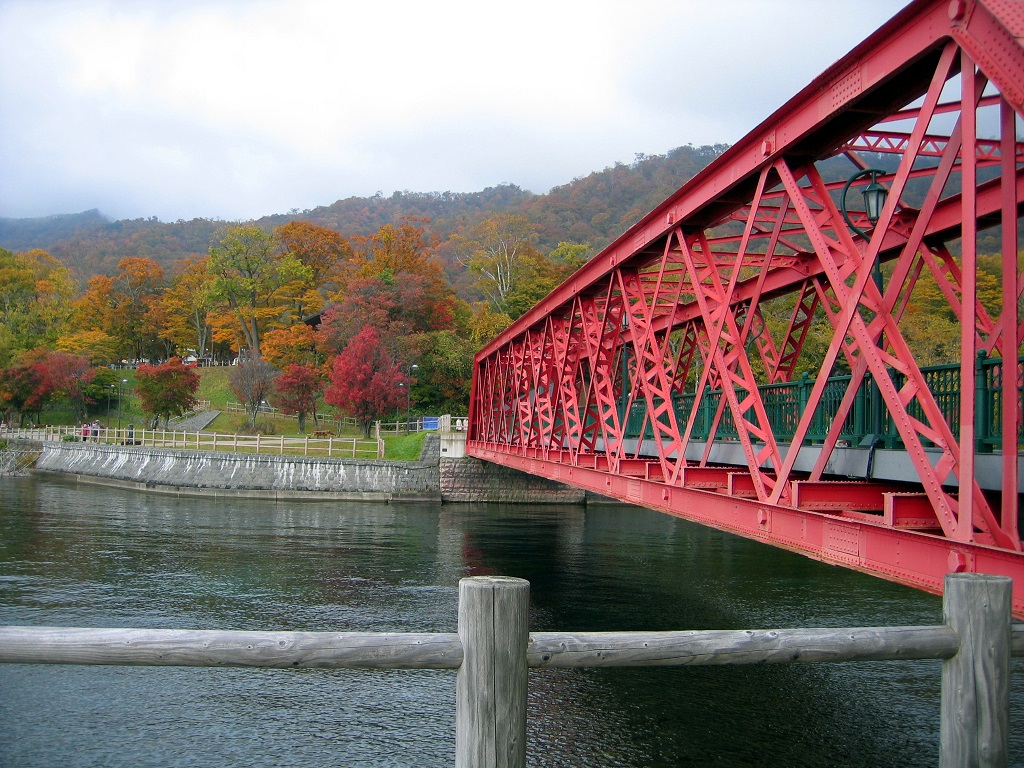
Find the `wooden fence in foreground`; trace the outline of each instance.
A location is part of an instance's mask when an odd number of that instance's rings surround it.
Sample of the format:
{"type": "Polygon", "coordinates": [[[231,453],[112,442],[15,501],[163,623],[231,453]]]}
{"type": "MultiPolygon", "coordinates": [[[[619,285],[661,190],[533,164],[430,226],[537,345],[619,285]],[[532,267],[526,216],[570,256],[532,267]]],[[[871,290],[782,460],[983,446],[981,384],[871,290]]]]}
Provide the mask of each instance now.
{"type": "Polygon", "coordinates": [[[345,633],[0,627],[0,663],[156,665],[219,667],[457,669],[456,730],[456,768],[524,768],[526,760],[527,668],[704,665],[942,659],[940,767],[1008,766],[1010,655],[1024,656],[1024,626],[1011,624],[1011,579],[975,574],[952,574],[946,577],[943,625],[916,627],[659,632],[528,632],[529,583],[520,579],[484,576],[460,580],[458,633],[345,633]]]}

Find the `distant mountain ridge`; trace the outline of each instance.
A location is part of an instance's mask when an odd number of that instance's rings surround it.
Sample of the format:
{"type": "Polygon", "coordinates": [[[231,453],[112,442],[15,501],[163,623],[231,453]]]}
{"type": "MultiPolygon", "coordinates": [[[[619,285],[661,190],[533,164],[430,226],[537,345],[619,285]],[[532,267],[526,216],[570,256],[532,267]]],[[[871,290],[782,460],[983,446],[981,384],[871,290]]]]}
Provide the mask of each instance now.
{"type": "MultiPolygon", "coordinates": [[[[440,241],[439,256],[450,262],[444,244],[450,236],[484,217],[505,212],[527,215],[537,230],[539,249],[548,251],[564,241],[590,244],[596,253],[727,149],[727,145],[698,146],[685,145],[658,156],[637,155],[632,164],[617,163],[539,195],[506,183],[474,193],[435,192],[431,193],[396,192],[390,196],[352,197],[306,211],[265,216],[256,222],[272,228],[298,219],[329,227],[346,236],[370,235],[384,225],[408,217],[430,220],[429,229],[440,241]]],[[[206,254],[224,220],[200,219],[164,223],[156,219],[111,220],[95,209],[86,212],[25,219],[0,218],[0,247],[17,252],[41,248],[62,261],[82,282],[96,274],[114,274],[120,259],[131,256],[151,258],[170,270],[174,262],[195,254],[206,254]]]]}
{"type": "Polygon", "coordinates": [[[62,240],[85,231],[100,229],[111,223],[97,208],[79,213],[71,214],[58,214],[35,218],[10,218],[0,217],[0,245],[8,250],[20,252],[36,248],[47,250],[62,240]]]}

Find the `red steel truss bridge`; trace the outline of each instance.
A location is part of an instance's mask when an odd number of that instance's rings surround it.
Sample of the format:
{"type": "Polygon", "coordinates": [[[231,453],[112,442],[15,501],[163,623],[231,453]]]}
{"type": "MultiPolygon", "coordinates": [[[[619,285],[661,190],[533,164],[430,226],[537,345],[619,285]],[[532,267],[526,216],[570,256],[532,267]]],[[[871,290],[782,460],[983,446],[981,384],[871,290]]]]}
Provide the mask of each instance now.
{"type": "Polygon", "coordinates": [[[940,593],[945,573],[965,571],[1013,576],[1014,612],[1024,616],[1024,560],[1019,528],[1024,273],[1018,256],[1024,177],[1024,2],[1007,0],[920,0],[913,2],[584,266],[476,356],[467,447],[471,455],[916,587],[940,593]],[[922,295],[952,330],[942,335],[954,364],[931,366],[919,312],[922,295]],[[881,209],[869,210],[869,198],[881,188],[881,209]]]}

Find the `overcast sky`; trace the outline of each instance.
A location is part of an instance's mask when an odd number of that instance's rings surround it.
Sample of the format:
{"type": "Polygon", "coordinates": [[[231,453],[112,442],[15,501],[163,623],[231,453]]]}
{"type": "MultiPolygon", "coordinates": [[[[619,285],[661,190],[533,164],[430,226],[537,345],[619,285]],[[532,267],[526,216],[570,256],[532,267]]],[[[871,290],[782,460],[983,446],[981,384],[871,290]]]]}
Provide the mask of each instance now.
{"type": "Polygon", "coordinates": [[[341,198],[396,191],[474,191],[507,182],[538,193],[639,154],[660,154],[683,144],[733,143],[904,6],[907,0],[521,0],[496,4],[487,0],[110,0],[0,0],[0,217],[27,217],[97,209],[117,219],[156,216],[165,221],[194,217],[244,219],[325,205],[341,198]]]}

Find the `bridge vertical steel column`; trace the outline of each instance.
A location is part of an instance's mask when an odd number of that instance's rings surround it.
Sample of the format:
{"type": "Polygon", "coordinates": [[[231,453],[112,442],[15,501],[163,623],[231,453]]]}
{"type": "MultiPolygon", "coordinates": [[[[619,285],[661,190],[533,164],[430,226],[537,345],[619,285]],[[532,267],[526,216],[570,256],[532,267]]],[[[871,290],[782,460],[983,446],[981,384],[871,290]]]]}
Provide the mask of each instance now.
{"type": "Polygon", "coordinates": [[[1014,576],[1014,610],[1024,616],[1024,569],[1019,524],[1023,317],[1019,218],[1024,210],[1024,4],[987,0],[916,0],[583,267],[477,355],[467,449],[472,454],[925,589],[940,591],[946,572],[976,571],[1014,576]],[[909,331],[923,302],[959,322],[958,395],[937,389],[921,339],[909,331]],[[876,222],[842,205],[849,175],[874,168],[889,194],[876,222]],[[914,485],[874,479],[876,461],[896,444],[914,476],[914,485]],[[868,467],[851,476],[845,442],[853,424],[873,420],[875,433],[863,438],[868,467]],[[979,481],[980,451],[1000,454],[997,488],[979,481]]]}

